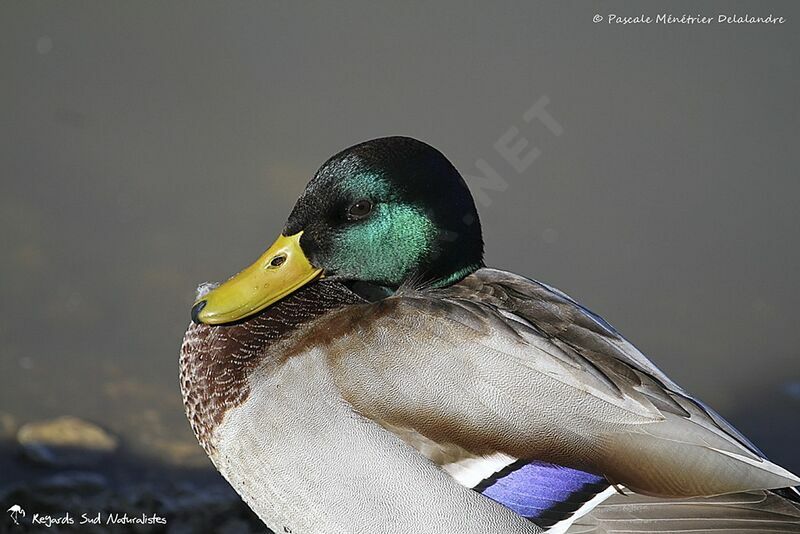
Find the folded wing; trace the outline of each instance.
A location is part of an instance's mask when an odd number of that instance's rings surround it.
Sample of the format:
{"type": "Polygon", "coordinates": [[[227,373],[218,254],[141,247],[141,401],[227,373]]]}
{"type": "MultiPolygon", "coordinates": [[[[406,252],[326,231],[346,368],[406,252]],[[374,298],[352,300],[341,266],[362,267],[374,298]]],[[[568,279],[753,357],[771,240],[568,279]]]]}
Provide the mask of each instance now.
{"type": "Polygon", "coordinates": [[[645,494],[668,497],[705,496],[797,485],[800,479],[764,458],[753,446],[720,417],[684,392],[605,322],[549,287],[502,271],[484,269],[445,290],[401,293],[350,312],[370,319],[362,321],[340,316],[330,319],[354,325],[349,334],[327,339],[335,381],[346,399],[365,416],[387,427],[444,447],[456,446],[477,457],[502,453],[516,459],[545,461],[591,473],[645,494]]]}

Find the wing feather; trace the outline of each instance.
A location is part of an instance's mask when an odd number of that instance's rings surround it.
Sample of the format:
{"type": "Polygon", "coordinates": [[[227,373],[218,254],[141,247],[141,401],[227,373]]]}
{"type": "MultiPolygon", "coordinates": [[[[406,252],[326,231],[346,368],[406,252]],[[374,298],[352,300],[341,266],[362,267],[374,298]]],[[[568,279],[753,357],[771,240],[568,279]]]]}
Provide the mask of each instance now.
{"type": "Polygon", "coordinates": [[[605,476],[636,491],[661,496],[697,496],[783,487],[800,483],[797,477],[764,459],[755,448],[728,424],[677,386],[603,320],[548,287],[502,271],[483,269],[458,284],[442,290],[400,293],[360,309],[363,319],[351,334],[332,340],[330,350],[337,383],[347,400],[361,413],[387,427],[410,429],[435,443],[454,444],[476,456],[503,453],[515,458],[550,462],[605,476]]]}
{"type": "Polygon", "coordinates": [[[733,534],[792,533],[800,532],[800,506],[769,491],[751,491],[708,498],[664,499],[632,494],[626,495],[614,494],[583,517],[577,519],[566,532],[570,534],[651,534],[655,532],[681,534],[721,533],[733,534]]]}

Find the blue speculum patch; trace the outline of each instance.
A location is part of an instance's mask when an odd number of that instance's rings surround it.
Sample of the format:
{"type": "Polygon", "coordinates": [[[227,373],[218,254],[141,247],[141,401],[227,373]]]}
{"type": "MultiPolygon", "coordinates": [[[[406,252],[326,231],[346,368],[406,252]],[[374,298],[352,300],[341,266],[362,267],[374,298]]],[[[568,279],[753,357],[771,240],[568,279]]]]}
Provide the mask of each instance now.
{"type": "Polygon", "coordinates": [[[475,489],[484,495],[542,526],[546,527],[565,519],[586,502],[609,486],[604,477],[548,463],[535,462],[527,463],[517,462],[481,484],[475,489]]]}

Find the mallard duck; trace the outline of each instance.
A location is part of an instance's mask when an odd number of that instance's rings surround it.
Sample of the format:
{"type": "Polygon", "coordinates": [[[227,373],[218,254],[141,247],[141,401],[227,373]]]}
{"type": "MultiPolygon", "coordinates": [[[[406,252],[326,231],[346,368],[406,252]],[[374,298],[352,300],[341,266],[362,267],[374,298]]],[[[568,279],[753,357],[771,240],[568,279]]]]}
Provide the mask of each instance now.
{"type": "Polygon", "coordinates": [[[716,412],[676,384],[604,320],[562,292],[537,281],[484,266],[481,226],[470,191],[455,167],[436,149],[412,138],[394,137],[370,140],[344,150],[324,163],[297,201],[279,238],[254,264],[220,285],[200,291],[181,350],[181,386],[190,425],[215,466],[273,532],[302,534],[359,532],[404,533],[650,532],[798,532],[800,517],[795,475],[773,463],[716,412]]]}

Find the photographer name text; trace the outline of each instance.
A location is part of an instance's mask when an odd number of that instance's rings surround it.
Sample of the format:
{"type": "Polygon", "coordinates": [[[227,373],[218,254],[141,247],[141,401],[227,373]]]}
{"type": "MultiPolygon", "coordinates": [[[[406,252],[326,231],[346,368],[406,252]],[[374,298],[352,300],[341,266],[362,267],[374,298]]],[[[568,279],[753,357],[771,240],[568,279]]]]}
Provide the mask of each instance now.
{"type": "Polygon", "coordinates": [[[612,25],[661,24],[667,25],[671,24],[696,25],[727,24],[755,24],[776,25],[786,23],[786,18],[779,16],[775,16],[771,13],[766,16],[755,16],[748,14],[741,15],[737,14],[697,15],[682,14],[678,15],[663,13],[654,16],[642,14],[634,15],[621,15],[612,13],[607,15],[596,14],[593,18],[593,23],[606,23],[612,25]]]}

